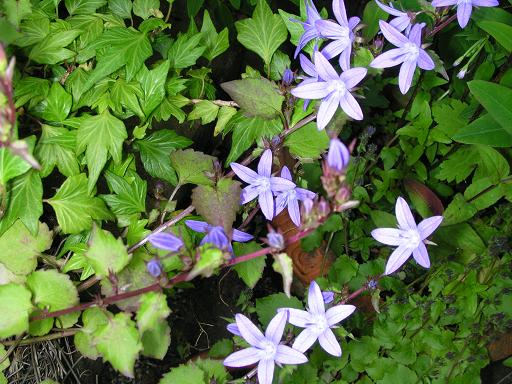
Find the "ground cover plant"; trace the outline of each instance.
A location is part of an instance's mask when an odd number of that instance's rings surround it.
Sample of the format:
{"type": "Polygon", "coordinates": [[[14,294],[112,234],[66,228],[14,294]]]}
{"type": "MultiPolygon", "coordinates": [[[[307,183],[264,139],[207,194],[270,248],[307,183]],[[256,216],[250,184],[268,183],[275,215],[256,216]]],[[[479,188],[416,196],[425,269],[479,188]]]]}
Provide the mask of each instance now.
{"type": "MultiPolygon", "coordinates": [[[[92,382],[181,383],[383,383],[481,383],[481,371],[493,361],[511,368],[512,296],[512,67],[512,0],[283,1],[257,0],[5,0],[0,7],[0,382],[87,383],[88,377],[74,375],[74,367],[41,373],[34,357],[44,343],[70,342],[84,371],[97,362],[103,364],[92,382]],[[198,316],[210,316],[212,324],[194,318],[198,316]],[[197,347],[204,335],[208,346],[197,347]]],[[[506,371],[500,382],[506,383],[512,374],[506,371]]]]}

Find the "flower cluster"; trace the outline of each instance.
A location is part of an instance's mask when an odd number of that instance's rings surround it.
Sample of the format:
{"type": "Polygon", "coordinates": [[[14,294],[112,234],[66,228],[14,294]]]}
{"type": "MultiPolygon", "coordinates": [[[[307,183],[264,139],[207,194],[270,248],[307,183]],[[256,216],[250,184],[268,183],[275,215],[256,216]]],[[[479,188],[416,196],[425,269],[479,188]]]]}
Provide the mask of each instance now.
{"type": "Polygon", "coordinates": [[[327,353],[339,357],[342,353],[340,345],[331,329],[338,323],[352,314],[356,308],[352,305],[337,305],[325,310],[325,297],[329,300],[333,296],[331,292],[322,293],[317,283],[313,281],[310,285],[308,295],[308,311],[291,308],[280,308],[269,324],[264,334],[245,316],[241,314],[235,315],[236,323],[228,325],[228,330],[234,334],[239,336],[249,343],[249,347],[233,353],[224,360],[224,365],[231,367],[246,367],[258,363],[258,379],[260,384],[270,384],[272,381],[275,364],[305,364],[308,360],[304,353],[318,340],[320,345],[327,353]],[[291,324],[304,329],[295,339],[291,347],[281,343],[282,336],[287,322],[291,324]]]}

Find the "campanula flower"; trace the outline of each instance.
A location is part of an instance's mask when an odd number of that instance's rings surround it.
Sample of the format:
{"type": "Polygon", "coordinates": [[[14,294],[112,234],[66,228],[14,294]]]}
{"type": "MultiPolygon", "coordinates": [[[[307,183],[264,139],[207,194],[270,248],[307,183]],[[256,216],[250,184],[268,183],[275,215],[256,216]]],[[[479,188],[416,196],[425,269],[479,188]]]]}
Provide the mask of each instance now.
{"type": "Polygon", "coordinates": [[[160,232],[158,233],[153,233],[149,235],[148,239],[151,245],[156,248],[165,250],[173,252],[177,252],[183,245],[183,241],[179,238],[167,232],[160,232]]]}
{"type": "MultiPolygon", "coordinates": [[[[213,245],[221,250],[227,251],[230,253],[234,253],[230,242],[222,226],[213,226],[203,221],[191,220],[186,220],[185,223],[188,227],[197,232],[206,233],[206,236],[201,240],[200,245],[208,243],[213,245]]],[[[232,240],[238,242],[246,242],[252,240],[253,236],[247,233],[234,229],[233,228],[232,236],[232,240]]]]}
{"type": "Polygon", "coordinates": [[[352,46],[355,36],[353,31],[360,21],[360,17],[352,17],[348,20],[345,7],[343,0],[333,0],[332,6],[336,19],[338,23],[327,20],[320,20],[316,22],[317,29],[318,29],[323,37],[333,40],[322,51],[322,53],[328,60],[339,55],[339,62],[342,69],[346,72],[350,67],[350,61],[352,46]]]}
{"type": "Polygon", "coordinates": [[[241,197],[241,204],[244,204],[258,197],[258,202],[263,213],[268,220],[272,220],[274,216],[274,207],[273,192],[282,192],[296,187],[293,182],[280,177],[275,177],[271,176],[272,160],[272,153],[270,149],[266,149],[262,155],[258,164],[257,173],[251,169],[238,163],[231,163],[230,166],[236,175],[245,182],[250,184],[243,189],[241,197]]]}
{"type": "Polygon", "coordinates": [[[334,292],[330,291],[322,291],[322,296],[325,304],[327,304],[331,303],[334,299],[334,292]]]}
{"type": "Polygon", "coordinates": [[[335,170],[338,172],[342,172],[347,166],[349,162],[350,158],[350,154],[349,150],[344,143],[343,143],[337,138],[331,138],[329,148],[327,156],[327,162],[330,168],[335,170]]]}
{"type": "Polygon", "coordinates": [[[146,266],[147,271],[154,277],[157,277],[161,275],[162,271],[162,267],[160,261],[157,259],[153,259],[149,261],[146,266]]]}
{"type": "Polygon", "coordinates": [[[399,75],[399,88],[404,95],[410,88],[415,70],[417,66],[425,70],[431,70],[435,68],[435,64],[431,58],[421,46],[421,32],[425,25],[424,23],[416,24],[412,27],[408,37],[406,37],[395,28],[386,22],[381,20],[379,22],[381,31],[386,39],[398,48],[392,49],[381,54],[370,63],[370,66],[376,68],[383,68],[392,67],[401,64],[399,75]]]}
{"type": "MultiPolygon", "coordinates": [[[[299,59],[301,67],[304,73],[308,75],[308,77],[300,77],[303,79],[301,85],[320,81],[319,80],[319,76],[316,70],[315,66],[304,54],[300,54],[299,59]]],[[[311,100],[307,99],[304,101],[304,105],[303,109],[306,110],[311,100]]],[[[317,50],[316,46],[314,52],[316,52],[317,50]]]]}
{"type": "Polygon", "coordinates": [[[286,68],[282,76],[282,80],[283,84],[287,86],[291,85],[295,77],[293,72],[290,68],[286,68]]]}
{"type": "Polygon", "coordinates": [[[288,317],[288,311],[285,310],[278,313],[270,322],[264,335],[246,316],[239,314],[235,315],[236,323],[236,327],[231,327],[230,332],[240,334],[251,346],[231,354],[224,360],[223,365],[230,367],[245,367],[258,363],[258,380],[260,384],[272,384],[275,363],[280,364],[301,364],[307,362],[307,357],[302,353],[285,345],[280,344],[282,336],[288,317]]]}
{"type": "Polygon", "coordinates": [[[301,50],[305,47],[308,42],[314,39],[321,37],[321,35],[317,27],[317,21],[322,20],[320,15],[314,4],[311,0],[305,0],[307,18],[305,22],[301,22],[304,28],[304,32],[301,37],[299,41],[294,54],[294,58],[296,58],[301,50]]]}
{"type": "Polygon", "coordinates": [[[415,13],[409,12],[404,12],[394,8],[394,7],[386,5],[377,0],[374,0],[380,8],[389,14],[396,17],[391,20],[389,24],[395,28],[399,31],[405,31],[405,35],[408,35],[412,26],[411,22],[412,22],[415,16],[415,13]]]}
{"type": "MultiPolygon", "coordinates": [[[[313,199],[316,195],[316,194],[308,190],[298,187],[281,192],[277,193],[276,200],[276,215],[283,211],[285,207],[288,207],[288,212],[291,219],[294,224],[298,227],[300,227],[301,222],[299,206],[298,201],[302,201],[306,199],[313,199]]],[[[284,166],[281,171],[281,177],[287,180],[292,181],[292,177],[290,172],[288,168],[284,166]]]]}
{"type": "Polygon", "coordinates": [[[316,52],[314,57],[316,70],[319,76],[318,81],[300,84],[290,92],[295,96],[304,99],[322,99],[317,115],[317,126],[320,130],[325,128],[336,112],[338,105],[344,110],[347,115],[357,120],[363,120],[363,114],[359,105],[349,90],[354,87],[366,76],[367,70],[364,68],[353,68],[338,75],[327,59],[321,53],[316,52]]]}
{"type": "Polygon", "coordinates": [[[279,311],[285,310],[289,311],[289,322],[294,325],[305,329],[298,335],[291,347],[304,353],[308,349],[318,340],[322,348],[328,353],[338,357],[342,355],[342,350],[334,334],[331,329],[338,323],[349,316],[355,311],[356,307],[352,305],[337,305],[325,310],[324,297],[317,283],[313,280],[309,286],[308,297],[308,311],[290,308],[279,309],[279,311]]]}
{"type": "Polygon", "coordinates": [[[437,228],[443,220],[443,216],[433,216],[422,221],[417,225],[407,202],[402,197],[398,197],[396,204],[395,211],[399,228],[379,228],[372,231],[371,234],[374,239],[384,244],[397,246],[389,258],[386,265],[385,276],[394,272],[404,264],[412,254],[417,263],[426,268],[430,268],[430,262],[425,243],[430,243],[427,239],[437,228]]]}
{"type": "Polygon", "coordinates": [[[448,6],[457,5],[457,16],[458,22],[461,28],[464,28],[468,23],[471,16],[473,6],[494,7],[499,5],[499,0],[432,0],[432,6],[437,7],[441,7],[448,6]]]}

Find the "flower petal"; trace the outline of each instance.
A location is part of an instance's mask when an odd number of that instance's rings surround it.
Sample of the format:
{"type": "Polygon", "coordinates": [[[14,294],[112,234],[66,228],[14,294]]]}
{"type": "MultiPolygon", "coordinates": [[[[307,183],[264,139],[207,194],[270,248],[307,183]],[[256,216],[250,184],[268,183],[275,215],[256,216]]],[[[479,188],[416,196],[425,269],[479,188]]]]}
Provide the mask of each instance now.
{"type": "Polygon", "coordinates": [[[381,31],[386,39],[394,45],[398,47],[401,47],[405,44],[409,42],[409,39],[407,38],[396,29],[386,22],[380,19],[379,24],[381,31]]]}
{"type": "Polygon", "coordinates": [[[240,204],[245,204],[253,200],[259,195],[259,191],[257,187],[252,185],[249,185],[243,189],[241,195],[240,204]]]}
{"type": "Polygon", "coordinates": [[[238,329],[242,336],[250,345],[254,346],[258,346],[265,341],[265,337],[261,332],[247,317],[242,314],[236,314],[235,318],[238,329]]]}
{"type": "Polygon", "coordinates": [[[400,245],[403,241],[403,238],[399,235],[401,235],[402,231],[401,229],[391,228],[380,228],[372,230],[371,235],[373,238],[379,242],[387,245],[396,246],[400,245]]]}
{"type": "Polygon", "coordinates": [[[306,84],[303,82],[293,89],[291,90],[291,94],[297,98],[308,99],[322,99],[329,94],[328,87],[328,83],[323,81],[318,82],[309,82],[306,84]]]}
{"type": "Polygon", "coordinates": [[[339,99],[340,106],[347,115],[352,118],[356,120],[363,120],[363,113],[359,105],[354,97],[349,92],[345,92],[347,93],[339,99]]]}
{"type": "Polygon", "coordinates": [[[270,149],[266,149],[260,158],[258,165],[258,173],[260,176],[267,177],[267,178],[271,176],[272,161],[273,155],[272,157],[272,152],[270,149]]]}
{"type": "Polygon", "coordinates": [[[326,311],[326,318],[329,328],[338,323],[349,316],[355,311],[356,307],[352,305],[337,305],[332,307],[326,311]]]}
{"type": "Polygon", "coordinates": [[[319,335],[318,340],[322,348],[328,353],[334,356],[340,357],[342,354],[341,348],[334,334],[330,328],[327,328],[323,333],[319,335]]]}
{"type": "Polygon", "coordinates": [[[273,192],[280,192],[289,190],[295,188],[296,184],[293,182],[284,178],[280,177],[270,177],[270,190],[273,192]]]}
{"type": "Polygon", "coordinates": [[[348,38],[348,27],[342,26],[332,21],[328,20],[321,20],[316,22],[316,26],[322,37],[334,40],[343,40],[344,38],[348,38]]]}
{"type": "Polygon", "coordinates": [[[435,68],[435,63],[425,50],[421,49],[419,51],[418,62],[418,66],[422,69],[427,70],[431,70],[435,68]]]}
{"type": "Polygon", "coordinates": [[[261,350],[253,347],[250,347],[233,353],[228,356],[223,362],[224,365],[230,367],[243,367],[255,364],[257,362],[260,360],[261,350]]]}
{"type": "Polygon", "coordinates": [[[266,339],[272,342],[277,345],[281,340],[283,333],[285,327],[288,320],[289,315],[288,311],[284,310],[277,313],[272,319],[269,323],[265,332],[266,339]]]}
{"type": "Polygon", "coordinates": [[[223,227],[217,226],[210,228],[206,236],[202,240],[200,244],[202,245],[208,243],[214,245],[218,248],[222,250],[228,250],[230,246],[230,242],[225,233],[223,227]]]}
{"type": "Polygon", "coordinates": [[[314,59],[314,63],[318,74],[321,78],[327,82],[330,80],[338,80],[339,76],[333,67],[329,62],[322,54],[321,52],[315,52],[314,59]]]}
{"type": "Polygon", "coordinates": [[[392,252],[388,260],[386,265],[386,269],[384,275],[388,275],[394,272],[398,269],[405,263],[412,253],[412,249],[406,246],[400,246],[392,252]]]}
{"type": "Polygon", "coordinates": [[[288,310],[289,314],[288,322],[293,325],[304,328],[311,322],[311,315],[310,313],[306,311],[293,308],[283,308],[278,310],[279,311],[284,310],[288,310]]]}
{"type": "Polygon", "coordinates": [[[429,268],[430,266],[430,262],[427,250],[425,244],[421,241],[418,246],[413,252],[413,256],[416,262],[420,265],[425,268],[429,268]]]}
{"type": "Polygon", "coordinates": [[[419,223],[417,227],[420,234],[421,239],[423,240],[429,237],[439,226],[443,220],[443,216],[434,216],[429,218],[425,219],[419,223]]]}
{"type": "Polygon", "coordinates": [[[348,90],[354,87],[362,81],[367,74],[367,69],[362,67],[358,67],[347,70],[340,75],[340,80],[342,80],[345,84],[348,90]]]}
{"type": "Polygon", "coordinates": [[[417,63],[416,61],[405,61],[402,65],[400,69],[399,76],[399,87],[402,94],[406,94],[410,88],[412,83],[413,78],[417,63]]]}
{"type": "Polygon", "coordinates": [[[276,216],[282,212],[286,206],[288,201],[286,193],[280,193],[276,196],[275,203],[275,211],[274,215],[276,216]]]}
{"type": "Polygon", "coordinates": [[[238,336],[242,337],[241,333],[240,332],[236,323],[231,323],[227,325],[227,330],[231,333],[238,336]]]}
{"type": "Polygon", "coordinates": [[[345,5],[343,0],[333,0],[332,6],[333,10],[333,12],[338,22],[342,25],[347,26],[348,24],[347,15],[345,5]]]}
{"type": "Polygon", "coordinates": [[[307,357],[302,353],[297,350],[291,348],[291,347],[283,345],[278,345],[275,358],[275,361],[281,364],[302,364],[308,361],[307,357]]]}
{"type": "Polygon", "coordinates": [[[305,29],[305,31],[300,38],[294,54],[294,58],[296,58],[299,53],[304,47],[307,43],[317,37],[319,37],[319,33],[317,29],[314,27],[310,27],[305,29]]]}
{"type": "Polygon", "coordinates": [[[237,163],[232,162],[230,165],[233,171],[239,178],[245,182],[250,184],[252,183],[259,177],[257,173],[251,169],[247,167],[237,163]]]}
{"type": "Polygon", "coordinates": [[[332,59],[332,58],[337,56],[347,48],[347,43],[346,41],[338,40],[334,40],[325,46],[325,47],[321,52],[322,55],[327,59],[332,59]]]}
{"type": "Polygon", "coordinates": [[[252,240],[254,237],[252,235],[236,229],[233,229],[232,238],[233,241],[240,242],[246,242],[252,240]]]}
{"type": "Polygon", "coordinates": [[[435,7],[440,7],[449,6],[457,4],[458,0],[433,0],[431,5],[435,7]]]}
{"type": "Polygon", "coordinates": [[[324,99],[322,101],[319,108],[317,115],[317,128],[320,130],[324,129],[328,124],[334,115],[338,107],[339,101],[340,100],[338,92],[333,92],[324,99]]]}
{"type": "Polygon", "coordinates": [[[397,17],[390,21],[390,25],[397,29],[399,31],[403,31],[407,29],[411,22],[409,17],[406,13],[404,16],[397,17]]]}
{"type": "Polygon", "coordinates": [[[401,197],[398,197],[396,202],[395,209],[395,213],[400,229],[413,229],[417,228],[416,223],[413,216],[409,206],[406,201],[406,200],[401,197]]]}
{"type": "Polygon", "coordinates": [[[457,17],[460,27],[463,28],[467,25],[470,19],[472,11],[472,6],[471,2],[462,2],[458,4],[457,9],[457,17]]]}
{"type": "Polygon", "coordinates": [[[352,48],[352,44],[350,43],[343,51],[340,55],[339,60],[340,67],[341,67],[343,71],[348,71],[350,68],[350,63],[352,48]]]}
{"type": "Polygon", "coordinates": [[[385,52],[378,56],[370,63],[370,67],[377,68],[386,68],[395,66],[400,64],[404,62],[406,56],[403,51],[399,48],[395,48],[385,52]]]}
{"type": "Polygon", "coordinates": [[[472,0],[472,4],[475,6],[492,7],[498,6],[499,5],[499,1],[497,0],[472,0]]]}
{"type": "Polygon", "coordinates": [[[389,14],[395,16],[403,16],[404,12],[402,12],[396,9],[386,5],[377,0],[375,0],[375,1],[380,8],[389,14]]]}
{"type": "Polygon", "coordinates": [[[316,77],[317,76],[316,69],[314,65],[304,54],[300,54],[299,59],[302,70],[308,75],[312,77],[316,77]]]}
{"type": "Polygon", "coordinates": [[[298,200],[302,201],[306,199],[314,199],[316,196],[317,195],[313,192],[302,188],[296,187],[295,190],[296,195],[298,200]]]}
{"type": "Polygon", "coordinates": [[[272,193],[270,189],[259,194],[258,199],[259,204],[262,211],[262,212],[267,219],[268,220],[272,220],[274,216],[274,203],[272,193]]]}
{"type": "Polygon", "coordinates": [[[420,24],[414,24],[414,25],[411,29],[409,35],[409,40],[417,46],[420,47],[421,45],[421,38],[422,30],[425,26],[427,24],[423,23],[418,23],[420,24]]]}
{"type": "Polygon", "coordinates": [[[147,238],[153,247],[161,249],[176,252],[183,246],[183,241],[179,238],[167,232],[161,232],[157,233],[153,233],[147,238]]]}
{"type": "Polygon", "coordinates": [[[301,223],[299,206],[297,198],[292,198],[288,200],[288,211],[290,218],[295,225],[295,226],[300,227],[301,223]]]}
{"type": "Polygon", "coordinates": [[[348,21],[348,25],[350,30],[352,30],[360,23],[361,19],[359,17],[355,16],[353,17],[351,17],[348,21]]]}
{"type": "Polygon", "coordinates": [[[327,162],[330,167],[340,172],[347,166],[350,159],[350,154],[349,150],[344,143],[337,138],[330,139],[330,144],[327,157],[327,162]]]}
{"type": "Polygon", "coordinates": [[[272,384],[274,369],[274,360],[270,359],[263,359],[259,361],[258,368],[258,383],[261,384],[272,384]]]}
{"type": "Polygon", "coordinates": [[[283,166],[281,170],[281,174],[280,176],[285,179],[292,181],[292,178],[291,173],[288,167],[287,166],[283,166]]]}
{"type": "Polygon", "coordinates": [[[185,223],[189,228],[197,232],[203,232],[201,233],[207,232],[210,227],[211,226],[207,223],[203,221],[191,220],[186,220],[185,223]]]}
{"type": "Polygon", "coordinates": [[[310,347],[314,344],[318,337],[318,333],[312,328],[305,328],[295,339],[292,348],[298,351],[303,352],[307,351],[310,347]]]}
{"type": "Polygon", "coordinates": [[[310,284],[308,292],[308,304],[309,312],[314,315],[325,315],[325,307],[323,297],[320,288],[317,283],[313,280],[310,284]]]}

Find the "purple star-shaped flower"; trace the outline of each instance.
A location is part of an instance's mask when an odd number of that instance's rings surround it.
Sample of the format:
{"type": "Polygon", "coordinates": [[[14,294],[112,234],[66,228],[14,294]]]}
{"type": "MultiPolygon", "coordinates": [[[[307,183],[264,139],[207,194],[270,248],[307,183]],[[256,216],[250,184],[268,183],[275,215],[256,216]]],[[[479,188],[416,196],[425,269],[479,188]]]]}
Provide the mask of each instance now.
{"type": "Polygon", "coordinates": [[[398,48],[392,49],[381,54],[370,63],[370,66],[376,68],[383,68],[392,67],[401,64],[399,75],[399,88],[404,95],[410,88],[415,70],[417,66],[425,70],[431,70],[435,68],[435,64],[431,58],[421,46],[421,32],[425,25],[424,23],[416,24],[412,27],[408,37],[406,37],[395,28],[386,22],[379,20],[381,31],[386,39],[398,48]]]}
{"type": "Polygon", "coordinates": [[[338,323],[350,315],[355,311],[356,307],[352,305],[337,305],[325,310],[324,297],[317,283],[313,280],[309,286],[308,297],[308,311],[290,308],[280,309],[289,311],[289,322],[294,325],[299,327],[306,328],[297,336],[291,348],[304,352],[312,346],[317,339],[324,350],[330,354],[338,357],[342,355],[341,348],[334,334],[331,329],[338,323]]]}
{"type": "Polygon", "coordinates": [[[384,244],[398,246],[392,253],[387,262],[384,275],[388,275],[394,272],[402,266],[412,254],[417,263],[426,268],[430,268],[430,262],[425,243],[430,243],[427,239],[437,228],[443,220],[443,216],[433,216],[422,221],[417,225],[407,202],[402,197],[398,197],[396,204],[395,211],[399,228],[379,228],[372,231],[371,234],[374,239],[384,244]]]}
{"type": "MultiPolygon", "coordinates": [[[[316,195],[316,194],[308,190],[297,187],[285,191],[277,193],[276,202],[276,215],[283,211],[285,207],[288,207],[288,212],[291,219],[294,224],[299,228],[301,223],[299,206],[298,201],[302,201],[306,199],[313,199],[316,195]]],[[[288,168],[284,166],[281,171],[281,177],[288,180],[292,181],[292,177],[290,172],[288,168]]]]}
{"type": "Polygon", "coordinates": [[[441,7],[448,6],[457,5],[457,16],[458,22],[461,28],[464,28],[468,23],[471,16],[473,6],[494,7],[499,5],[499,0],[432,0],[432,6],[437,7],[441,7]]]}
{"type": "MultiPolygon", "coordinates": [[[[191,220],[186,220],[185,223],[188,227],[197,232],[207,233],[205,237],[201,240],[200,245],[208,243],[213,245],[222,250],[227,251],[232,254],[233,253],[233,249],[223,227],[219,226],[213,226],[203,221],[191,220]]],[[[233,228],[232,236],[232,240],[238,242],[246,242],[252,240],[253,236],[247,233],[234,229],[233,228]]]]}
{"type": "Polygon", "coordinates": [[[411,27],[411,22],[415,14],[411,12],[404,12],[394,8],[392,6],[388,6],[384,4],[377,0],[374,0],[380,8],[389,14],[396,17],[391,20],[389,24],[395,28],[400,32],[405,30],[405,34],[408,35],[410,31],[411,27]]]}
{"type": "Polygon", "coordinates": [[[337,138],[333,138],[330,140],[330,144],[327,156],[327,162],[330,168],[335,170],[338,172],[342,172],[347,166],[350,159],[350,154],[349,150],[344,143],[343,143],[337,138]]]}
{"type": "Polygon", "coordinates": [[[321,35],[317,27],[317,21],[322,20],[320,15],[314,4],[311,0],[304,0],[306,7],[306,11],[307,17],[305,22],[301,22],[304,28],[304,32],[301,37],[299,41],[294,54],[295,59],[299,53],[304,47],[308,42],[316,38],[321,37],[321,35]]]}
{"type": "MultiPolygon", "coordinates": [[[[299,59],[301,67],[304,73],[310,77],[300,77],[303,79],[301,85],[319,81],[319,76],[316,70],[315,66],[304,54],[300,54],[299,59]]],[[[306,110],[309,104],[310,100],[306,99],[304,103],[303,109],[306,110]]],[[[314,53],[317,52],[317,48],[315,45],[314,53]]]]}
{"type": "Polygon", "coordinates": [[[165,250],[173,252],[177,252],[183,245],[183,241],[179,238],[167,232],[160,232],[158,233],[153,233],[148,236],[148,239],[151,245],[156,248],[165,250]]]}
{"type": "Polygon", "coordinates": [[[350,67],[350,61],[352,46],[355,36],[353,31],[360,21],[360,17],[352,17],[348,20],[345,6],[343,0],[333,0],[332,6],[336,19],[338,23],[327,20],[321,20],[317,21],[316,25],[322,36],[335,41],[329,43],[322,51],[322,53],[328,60],[339,55],[339,62],[342,69],[346,72],[350,67]]]}
{"type": "Polygon", "coordinates": [[[271,384],[272,382],[275,364],[302,364],[307,362],[307,357],[302,353],[280,343],[285,326],[287,322],[288,315],[288,311],[281,311],[271,320],[265,332],[265,336],[246,316],[239,314],[235,316],[236,322],[236,326],[227,327],[233,333],[238,334],[252,346],[230,354],[224,361],[223,364],[229,367],[246,367],[258,363],[258,380],[260,384],[271,384]]]}
{"type": "Polygon", "coordinates": [[[357,120],[362,120],[363,116],[362,109],[349,91],[354,87],[366,76],[367,70],[364,68],[355,68],[345,71],[339,76],[327,59],[321,53],[316,52],[314,58],[316,71],[320,78],[315,82],[301,83],[291,91],[294,96],[305,99],[322,99],[317,115],[317,125],[318,129],[324,129],[327,125],[334,115],[339,105],[345,112],[349,116],[357,120]]]}
{"type": "Polygon", "coordinates": [[[244,204],[258,197],[258,202],[263,213],[268,220],[272,220],[274,216],[274,207],[273,192],[282,192],[296,187],[293,182],[280,177],[275,177],[271,176],[272,160],[272,153],[270,149],[266,149],[262,155],[258,164],[257,173],[251,169],[238,163],[231,163],[230,165],[235,174],[249,185],[243,189],[241,199],[241,204],[244,204]]]}

